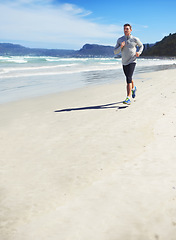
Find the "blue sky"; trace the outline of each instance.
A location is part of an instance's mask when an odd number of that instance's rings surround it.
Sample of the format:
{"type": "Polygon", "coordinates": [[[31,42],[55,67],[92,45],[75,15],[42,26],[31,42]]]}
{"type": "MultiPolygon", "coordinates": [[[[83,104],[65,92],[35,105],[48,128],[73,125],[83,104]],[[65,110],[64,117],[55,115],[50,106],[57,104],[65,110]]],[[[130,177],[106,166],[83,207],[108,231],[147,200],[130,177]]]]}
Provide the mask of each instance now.
{"type": "Polygon", "coordinates": [[[0,0],[0,8],[1,12],[0,17],[0,42],[5,42],[18,43],[28,47],[60,48],[61,49],[79,49],[86,43],[109,45],[115,45],[117,38],[123,35],[123,23],[130,23],[133,28],[132,35],[139,37],[143,43],[153,43],[162,39],[162,38],[170,33],[176,33],[176,15],[175,11],[176,7],[176,0],[170,0],[165,1],[161,0],[145,1],[125,0],[123,1],[115,0],[44,0],[0,0]]]}

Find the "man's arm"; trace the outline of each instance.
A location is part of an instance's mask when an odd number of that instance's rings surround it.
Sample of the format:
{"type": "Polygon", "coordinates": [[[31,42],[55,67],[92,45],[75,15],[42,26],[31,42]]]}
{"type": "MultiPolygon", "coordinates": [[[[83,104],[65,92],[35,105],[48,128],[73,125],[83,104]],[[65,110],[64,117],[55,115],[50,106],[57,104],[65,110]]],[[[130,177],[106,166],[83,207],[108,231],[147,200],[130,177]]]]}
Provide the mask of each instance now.
{"type": "Polygon", "coordinates": [[[136,37],[137,42],[137,46],[139,47],[138,53],[137,51],[136,55],[138,58],[140,56],[142,52],[144,47],[143,46],[142,42],[137,38],[136,37]]]}
{"type": "Polygon", "coordinates": [[[114,49],[114,54],[116,54],[120,53],[121,49],[121,45],[117,39],[117,43],[114,49]]]}

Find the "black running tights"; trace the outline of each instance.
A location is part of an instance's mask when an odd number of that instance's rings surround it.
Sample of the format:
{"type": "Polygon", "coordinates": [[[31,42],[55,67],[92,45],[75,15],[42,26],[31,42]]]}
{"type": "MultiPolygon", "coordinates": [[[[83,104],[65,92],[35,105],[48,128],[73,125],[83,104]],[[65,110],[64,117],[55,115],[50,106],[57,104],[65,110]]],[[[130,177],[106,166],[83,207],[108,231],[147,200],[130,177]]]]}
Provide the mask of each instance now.
{"type": "Polygon", "coordinates": [[[123,70],[126,77],[127,84],[128,83],[132,83],[132,78],[133,74],[136,64],[137,63],[131,63],[127,65],[123,65],[123,70]]]}

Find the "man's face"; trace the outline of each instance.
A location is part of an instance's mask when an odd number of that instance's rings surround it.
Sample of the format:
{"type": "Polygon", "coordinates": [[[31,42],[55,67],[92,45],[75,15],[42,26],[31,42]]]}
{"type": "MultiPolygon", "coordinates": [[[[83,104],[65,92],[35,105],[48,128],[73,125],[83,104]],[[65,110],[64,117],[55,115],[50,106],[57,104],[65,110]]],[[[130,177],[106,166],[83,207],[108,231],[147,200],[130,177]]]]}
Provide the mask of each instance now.
{"type": "Polygon", "coordinates": [[[132,28],[131,30],[130,26],[125,26],[124,29],[124,33],[127,37],[128,36],[131,34],[132,28]]]}

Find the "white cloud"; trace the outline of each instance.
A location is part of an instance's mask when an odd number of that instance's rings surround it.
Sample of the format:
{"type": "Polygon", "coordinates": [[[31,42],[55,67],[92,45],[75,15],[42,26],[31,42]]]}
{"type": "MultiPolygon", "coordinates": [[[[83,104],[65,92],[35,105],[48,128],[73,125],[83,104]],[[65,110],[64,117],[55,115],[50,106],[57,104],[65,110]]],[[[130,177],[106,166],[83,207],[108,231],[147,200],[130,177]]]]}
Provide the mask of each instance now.
{"type": "Polygon", "coordinates": [[[77,7],[76,5],[72,4],[64,3],[66,4],[61,5],[61,9],[66,12],[70,13],[72,15],[79,15],[83,17],[86,16],[90,15],[92,13],[93,12],[85,10],[82,8],[77,7]]]}
{"type": "Polygon", "coordinates": [[[45,47],[72,48],[80,48],[84,44],[88,42],[90,43],[109,44],[115,44],[116,39],[121,31],[121,27],[114,25],[109,25],[99,24],[85,17],[91,15],[91,11],[86,10],[75,5],[66,3],[64,4],[54,4],[52,0],[24,0],[6,1],[4,4],[4,1],[0,0],[0,7],[1,11],[0,18],[1,26],[0,24],[1,39],[7,39],[12,41],[21,41],[36,42],[36,47],[40,47],[40,44],[45,47]]]}

